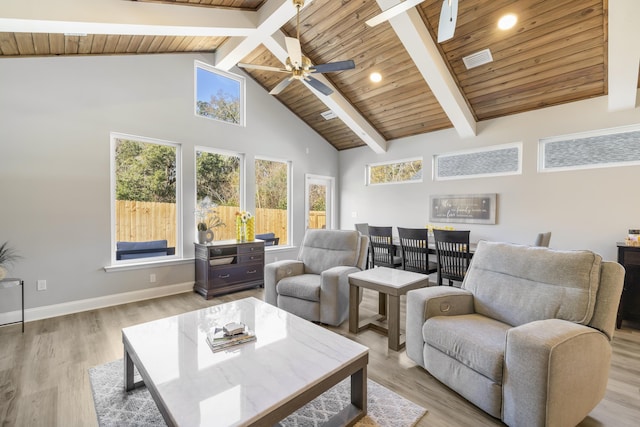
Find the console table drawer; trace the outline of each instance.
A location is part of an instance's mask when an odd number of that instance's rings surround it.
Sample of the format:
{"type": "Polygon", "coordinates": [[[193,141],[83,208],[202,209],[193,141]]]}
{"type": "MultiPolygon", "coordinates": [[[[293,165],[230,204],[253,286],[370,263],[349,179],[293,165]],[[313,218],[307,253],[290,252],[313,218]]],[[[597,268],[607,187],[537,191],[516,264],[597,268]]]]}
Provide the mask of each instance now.
{"type": "Polygon", "coordinates": [[[254,254],[239,255],[238,258],[238,264],[242,264],[256,262],[262,262],[264,257],[265,256],[261,253],[256,253],[254,254]]]}
{"type": "Polygon", "coordinates": [[[257,253],[264,253],[264,244],[265,243],[262,242],[258,243],[251,243],[245,244],[238,246],[238,254],[257,253]]]}
{"type": "Polygon", "coordinates": [[[250,264],[248,265],[240,265],[232,267],[211,269],[209,273],[209,276],[213,283],[214,288],[215,287],[223,286],[228,284],[248,281],[261,280],[263,276],[263,269],[261,264],[250,264]]]}

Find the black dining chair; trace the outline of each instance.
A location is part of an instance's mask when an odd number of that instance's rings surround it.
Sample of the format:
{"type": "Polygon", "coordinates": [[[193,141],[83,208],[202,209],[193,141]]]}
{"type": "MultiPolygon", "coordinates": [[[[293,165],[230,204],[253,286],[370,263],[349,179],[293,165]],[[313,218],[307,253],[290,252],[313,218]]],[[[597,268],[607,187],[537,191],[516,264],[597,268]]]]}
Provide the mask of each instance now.
{"type": "Polygon", "coordinates": [[[449,287],[453,285],[453,281],[463,281],[465,275],[469,265],[470,258],[470,254],[469,250],[470,246],[469,239],[470,231],[448,230],[434,230],[434,238],[436,249],[438,280],[437,278],[437,284],[442,287],[443,279],[447,279],[449,283],[449,287]]]}
{"type": "Polygon", "coordinates": [[[400,242],[402,262],[402,267],[404,270],[427,274],[435,273],[437,270],[437,263],[429,261],[428,232],[427,228],[405,228],[397,227],[400,242]]]}
{"type": "Polygon", "coordinates": [[[373,267],[382,266],[392,268],[396,268],[402,266],[402,258],[396,255],[396,249],[392,239],[392,227],[380,226],[369,226],[368,229],[369,233],[370,245],[372,257],[373,267]]]}
{"type": "Polygon", "coordinates": [[[536,242],[535,240],[534,246],[545,247],[549,247],[551,235],[551,232],[547,232],[543,233],[539,233],[536,238],[536,242]]]}

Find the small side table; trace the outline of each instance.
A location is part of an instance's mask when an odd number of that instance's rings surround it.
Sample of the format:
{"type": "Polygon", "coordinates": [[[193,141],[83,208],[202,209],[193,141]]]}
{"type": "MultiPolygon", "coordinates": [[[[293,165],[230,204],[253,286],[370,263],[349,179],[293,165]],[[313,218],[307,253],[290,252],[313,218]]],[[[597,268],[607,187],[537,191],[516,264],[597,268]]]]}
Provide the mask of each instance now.
{"type": "Polygon", "coordinates": [[[350,293],[349,312],[349,332],[356,333],[369,328],[388,336],[388,348],[397,352],[404,347],[405,343],[400,341],[400,296],[405,295],[408,291],[428,286],[429,280],[428,275],[397,269],[382,267],[375,268],[349,274],[350,293]],[[386,316],[388,329],[376,322],[366,322],[360,325],[359,316],[359,287],[375,290],[379,292],[379,314],[383,316],[382,321],[386,316]],[[387,318],[386,307],[387,296],[388,296],[389,313],[387,318]]]}
{"type": "Polygon", "coordinates": [[[17,323],[22,323],[22,331],[24,334],[24,282],[22,279],[10,278],[5,278],[0,281],[0,289],[4,289],[21,286],[21,308],[22,316],[21,321],[10,322],[2,325],[1,326],[17,323]]]}

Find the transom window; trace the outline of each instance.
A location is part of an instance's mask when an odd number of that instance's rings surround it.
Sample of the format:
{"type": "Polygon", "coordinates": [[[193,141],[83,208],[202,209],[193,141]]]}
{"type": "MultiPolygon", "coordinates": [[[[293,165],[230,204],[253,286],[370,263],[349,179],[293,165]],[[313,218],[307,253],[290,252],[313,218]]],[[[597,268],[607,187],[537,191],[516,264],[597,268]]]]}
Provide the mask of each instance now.
{"type": "Polygon", "coordinates": [[[414,159],[408,159],[399,161],[370,164],[366,166],[366,185],[389,184],[416,182],[422,182],[422,178],[423,162],[422,158],[416,158],[414,159]]]}
{"type": "Polygon", "coordinates": [[[218,69],[202,62],[195,61],[195,112],[198,116],[233,124],[245,126],[245,82],[244,78],[218,69]]]}

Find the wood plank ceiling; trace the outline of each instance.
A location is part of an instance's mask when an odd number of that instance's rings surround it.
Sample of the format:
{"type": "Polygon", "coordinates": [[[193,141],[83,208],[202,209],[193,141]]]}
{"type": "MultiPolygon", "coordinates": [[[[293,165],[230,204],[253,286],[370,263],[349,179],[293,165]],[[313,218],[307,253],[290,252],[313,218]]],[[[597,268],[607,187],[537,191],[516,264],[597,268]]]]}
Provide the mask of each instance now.
{"type": "MultiPolygon", "coordinates": [[[[453,38],[436,46],[476,121],[480,121],[607,94],[607,0],[518,0],[460,0],[456,30],[453,38]],[[467,70],[461,58],[489,48],[494,62],[467,70]],[[505,31],[497,30],[496,21],[505,13],[515,13],[519,20],[513,29],[505,31]]],[[[353,59],[357,67],[352,70],[324,74],[343,97],[387,140],[416,135],[452,127],[452,123],[390,23],[386,22],[373,28],[364,25],[366,20],[381,12],[376,0],[314,0],[302,9],[300,16],[300,40],[303,52],[314,64],[353,59]],[[368,75],[375,70],[384,77],[381,83],[371,83],[368,75]]],[[[0,57],[65,55],[143,54],[173,52],[213,52],[229,39],[225,36],[180,36],[89,34],[85,36],[38,33],[0,32],[0,57]]],[[[319,114],[329,109],[300,82],[294,82],[276,97],[338,150],[366,145],[341,119],[326,120],[319,114]]],[[[264,6],[266,0],[138,0],[139,2],[173,4],[175,8],[186,7],[229,8],[255,11],[264,6]]],[[[442,0],[425,0],[417,8],[426,29],[435,41],[442,0]]],[[[240,62],[281,67],[281,62],[264,45],[260,45],[240,62]]],[[[267,71],[251,70],[246,73],[267,90],[271,90],[285,75],[267,71]]],[[[286,35],[296,37],[296,21],[295,16],[280,29],[286,35]]]]}

